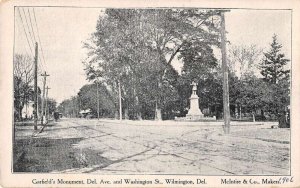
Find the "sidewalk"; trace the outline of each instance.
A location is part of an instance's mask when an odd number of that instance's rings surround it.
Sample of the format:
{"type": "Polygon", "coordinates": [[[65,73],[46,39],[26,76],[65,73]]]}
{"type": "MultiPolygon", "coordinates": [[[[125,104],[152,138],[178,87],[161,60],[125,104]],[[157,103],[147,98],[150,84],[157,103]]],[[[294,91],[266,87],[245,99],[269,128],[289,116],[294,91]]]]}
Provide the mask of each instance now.
{"type": "MultiPolygon", "coordinates": [[[[160,121],[150,120],[121,120],[123,121],[112,119],[99,119],[100,122],[114,123],[118,124],[137,125],[137,126],[141,125],[142,126],[146,125],[151,126],[221,126],[225,123],[221,120],[214,121],[192,122],[177,121],[171,120],[164,120],[160,121]]],[[[231,126],[244,126],[263,125],[265,126],[278,125],[278,122],[258,122],[260,121],[254,122],[235,121],[231,121],[231,126]]],[[[99,121],[96,119],[92,119],[88,121],[99,121]]]]}

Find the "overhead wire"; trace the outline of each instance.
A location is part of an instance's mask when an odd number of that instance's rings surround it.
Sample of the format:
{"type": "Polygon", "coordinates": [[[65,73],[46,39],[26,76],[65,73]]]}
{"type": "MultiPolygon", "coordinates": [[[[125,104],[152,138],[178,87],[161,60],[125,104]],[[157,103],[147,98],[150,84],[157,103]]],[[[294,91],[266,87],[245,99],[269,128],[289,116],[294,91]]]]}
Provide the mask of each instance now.
{"type": "MultiPolygon", "coordinates": [[[[32,33],[32,35],[36,43],[37,42],[38,42],[36,38],[38,37],[35,37],[36,35],[34,30],[33,27],[31,16],[29,9],[27,9],[29,20],[30,24],[31,28],[30,26],[32,33]]],[[[42,60],[40,56],[38,56],[38,60],[39,59],[41,63],[40,63],[44,71],[45,70],[46,70],[47,67],[44,59],[44,63],[42,60]]],[[[42,44],[38,45],[38,48],[40,45],[42,44]]],[[[40,40],[39,41],[40,43],[40,40]]]]}
{"type": "MultiPolygon", "coordinates": [[[[33,28],[32,22],[31,19],[32,21],[31,16],[29,9],[27,9],[28,14],[29,18],[29,20],[31,28],[35,42],[37,42],[37,41],[34,29],[33,28]]],[[[40,56],[38,56],[38,59],[41,61],[39,62],[43,63],[41,60],[40,56]]],[[[42,64],[43,70],[44,68],[45,70],[45,66],[42,64]]]]}
{"type": "MultiPolygon", "coordinates": [[[[31,25],[32,29],[35,25],[36,35],[34,36],[38,36],[36,38],[37,41],[38,39],[39,44],[38,46],[41,52],[41,55],[38,56],[41,63],[39,64],[43,66],[44,64],[44,69],[45,71],[45,66],[47,69],[47,65],[45,60],[44,53],[40,37],[39,30],[36,17],[35,13],[35,9],[33,7],[31,12],[30,10],[29,12],[29,8],[28,11],[30,17],[30,19],[33,14],[33,17],[32,22],[36,23],[33,25],[31,25]],[[32,12],[31,14],[29,13],[32,12]]],[[[47,80],[47,86],[48,86],[50,82],[49,77],[47,80]]],[[[40,83],[43,84],[43,78],[40,78],[40,83]]],[[[42,74],[44,71],[42,71],[38,74],[42,74]]]]}
{"type": "MultiPolygon", "coordinates": [[[[22,41],[23,40],[27,40],[25,39],[27,38],[23,37],[25,35],[20,35],[19,31],[20,33],[22,30],[21,25],[20,21],[21,23],[21,21],[20,17],[15,17],[16,24],[18,29],[18,32],[19,36],[22,36],[22,41]]],[[[29,46],[27,45],[21,45],[24,46],[24,50],[25,54],[29,57],[32,57],[30,56],[34,54],[28,55],[32,52],[30,52],[31,49],[28,50],[29,46]]]]}
{"type": "Polygon", "coordinates": [[[21,13],[18,7],[17,9],[21,19],[21,21],[23,28],[27,41],[28,45],[32,55],[34,55],[33,51],[28,38],[26,30],[24,24],[21,13]]]}
{"type": "MultiPolygon", "coordinates": [[[[43,73],[46,69],[44,68],[47,68],[42,45],[40,37],[39,32],[37,21],[34,8],[32,8],[32,12],[34,13],[30,13],[30,11],[28,8],[27,11],[28,15],[26,15],[26,13],[22,7],[18,7],[17,9],[20,16],[20,17],[25,35],[26,36],[26,40],[30,50],[32,56],[34,57],[35,45],[36,42],[39,42],[38,48],[40,49],[41,53],[41,55],[38,55],[38,59],[40,63],[37,63],[38,69],[38,74],[39,74],[43,73]],[[21,9],[24,15],[22,15],[20,9],[21,9]],[[33,14],[33,18],[31,17],[33,14]],[[36,28],[33,27],[35,26],[36,28]]],[[[44,79],[40,78],[38,80],[38,85],[42,84],[43,80],[44,79]]]]}
{"type": "MultiPolygon", "coordinates": [[[[27,28],[27,32],[29,33],[29,37],[27,38],[31,39],[31,44],[35,50],[35,42],[36,42],[33,28],[31,27],[30,29],[30,25],[28,23],[26,12],[25,13],[24,8],[20,8],[22,11],[24,15],[25,20],[27,28]]],[[[43,64],[39,63],[37,64],[40,65],[40,64],[42,65],[38,67],[40,68],[38,69],[45,70],[45,68],[43,64]]],[[[39,58],[41,63],[42,62],[39,56],[38,55],[38,60],[39,58]]],[[[26,31],[25,27],[24,25],[24,30],[26,31]]],[[[33,51],[34,50],[31,50],[33,54],[34,54],[33,51]]],[[[19,10],[20,16],[21,14],[19,10]]],[[[30,16],[29,14],[28,16],[30,16]]],[[[30,17],[29,18],[30,20],[30,17]]]]}
{"type": "Polygon", "coordinates": [[[29,18],[29,20],[32,32],[33,33],[34,41],[37,42],[35,35],[35,31],[34,33],[32,22],[31,19],[31,15],[29,9],[27,9],[28,14],[29,18]]]}
{"type": "Polygon", "coordinates": [[[41,50],[42,54],[41,52],[45,65],[46,65],[45,61],[44,54],[41,41],[40,38],[38,26],[37,22],[34,8],[32,8],[33,12],[34,19],[37,31],[37,34],[40,45],[41,50]]]}
{"type": "MultiPolygon", "coordinates": [[[[26,13],[22,7],[17,7],[17,11],[18,11],[20,17],[19,21],[21,21],[26,40],[29,48],[32,56],[30,57],[35,57],[35,51],[36,47],[35,47],[37,42],[39,42],[38,48],[39,47],[42,53],[41,54],[43,55],[38,55],[37,61],[41,62],[36,64],[38,69],[37,71],[39,75],[45,71],[46,64],[45,61],[43,49],[41,44],[41,40],[39,34],[38,26],[36,20],[36,16],[33,8],[33,13],[34,19],[31,18],[32,14],[28,8],[27,10],[29,21],[28,21],[26,13]],[[34,24],[31,22],[35,22],[36,29],[34,29],[34,24]],[[21,8],[24,15],[23,16],[20,10],[21,8]],[[35,31],[37,31],[37,35],[36,33],[35,31]]],[[[39,86],[43,84],[43,78],[39,76],[37,81],[39,86]]],[[[29,57],[28,52],[26,47],[27,45],[24,45],[25,48],[24,51],[29,57]]],[[[35,65],[35,63],[32,63],[33,68],[35,65]]]]}
{"type": "MultiPolygon", "coordinates": [[[[25,28],[25,25],[23,20],[22,15],[19,8],[17,8],[19,14],[20,20],[18,21],[21,21],[23,30],[25,35],[28,46],[27,45],[23,45],[25,46],[25,52],[27,55],[28,56],[30,57],[29,53],[28,53],[27,48],[29,48],[30,52],[32,57],[34,57],[34,55],[33,50],[31,45],[33,45],[29,42],[30,40],[31,39],[27,36],[30,34],[27,34],[27,32],[25,28]]],[[[34,63],[32,63],[32,67],[34,67],[34,63]]],[[[19,26],[19,24],[17,25],[19,26]]],[[[19,28],[21,27],[17,27],[19,28]]]]}
{"type": "Polygon", "coordinates": [[[34,39],[31,32],[30,33],[29,24],[28,23],[26,14],[23,8],[20,9],[24,12],[23,13],[25,18],[25,20],[29,34],[29,35],[31,39],[32,44],[34,47],[35,43],[34,45],[34,39]]]}

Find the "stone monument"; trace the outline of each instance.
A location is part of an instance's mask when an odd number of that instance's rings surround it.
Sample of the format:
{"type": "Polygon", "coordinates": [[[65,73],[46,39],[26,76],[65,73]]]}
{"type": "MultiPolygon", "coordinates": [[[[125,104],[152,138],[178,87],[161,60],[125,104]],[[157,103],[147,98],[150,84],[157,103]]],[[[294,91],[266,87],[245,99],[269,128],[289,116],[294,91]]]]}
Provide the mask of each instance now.
{"type": "Polygon", "coordinates": [[[193,81],[191,85],[193,86],[192,89],[192,93],[190,99],[189,97],[190,101],[190,108],[187,115],[186,114],[186,119],[194,120],[198,120],[202,118],[204,118],[204,116],[199,107],[199,98],[196,92],[197,90],[197,86],[198,84],[193,81]]]}
{"type": "Polygon", "coordinates": [[[186,116],[187,117],[175,117],[175,121],[216,121],[216,117],[215,116],[211,117],[204,117],[204,115],[201,111],[199,107],[199,98],[196,92],[197,90],[197,83],[196,83],[193,81],[191,85],[193,86],[192,89],[192,93],[190,99],[189,97],[190,103],[190,107],[188,112],[186,116]]]}

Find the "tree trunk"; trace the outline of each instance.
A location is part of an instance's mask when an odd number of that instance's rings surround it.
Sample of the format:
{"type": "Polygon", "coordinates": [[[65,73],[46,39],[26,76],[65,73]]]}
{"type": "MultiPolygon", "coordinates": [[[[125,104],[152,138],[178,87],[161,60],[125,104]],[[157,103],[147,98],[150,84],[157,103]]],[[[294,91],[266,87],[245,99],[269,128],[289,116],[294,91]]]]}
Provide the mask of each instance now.
{"type": "Polygon", "coordinates": [[[118,104],[119,103],[115,102],[115,107],[114,116],[117,121],[119,118],[118,104]]]}
{"type": "Polygon", "coordinates": [[[18,117],[19,121],[22,121],[22,107],[20,106],[18,110],[18,117]]]}
{"type": "Polygon", "coordinates": [[[240,112],[239,110],[240,114],[239,113],[240,116],[239,118],[241,121],[242,117],[242,106],[240,104],[240,112]]]}
{"type": "MultiPolygon", "coordinates": [[[[162,119],[162,112],[161,108],[162,104],[161,105],[162,97],[162,85],[163,79],[165,75],[167,67],[164,67],[164,69],[162,65],[160,72],[159,70],[158,74],[157,87],[157,92],[158,92],[156,97],[155,112],[155,120],[161,121],[162,119]]],[[[170,60],[168,61],[167,61],[165,56],[162,50],[158,49],[159,60],[163,65],[168,66],[168,63],[171,63],[172,59],[173,59],[177,52],[171,56],[170,60]]],[[[181,47],[177,49],[179,50],[181,47]]]]}
{"type": "Polygon", "coordinates": [[[158,105],[158,103],[156,100],[155,111],[155,120],[160,121],[162,120],[161,109],[158,105]]]}
{"type": "Polygon", "coordinates": [[[22,115],[22,111],[24,107],[24,99],[23,97],[23,102],[20,102],[19,111],[19,120],[22,121],[23,119],[22,115]]]}
{"type": "Polygon", "coordinates": [[[255,112],[252,112],[253,123],[254,121],[255,123],[255,112]]]}
{"type": "Polygon", "coordinates": [[[115,104],[115,111],[114,116],[117,121],[119,118],[119,112],[118,108],[119,110],[118,97],[118,91],[117,93],[118,89],[118,83],[116,80],[114,83],[113,81],[112,87],[115,92],[114,95],[115,95],[114,99],[115,101],[114,106],[115,104]]]}
{"type": "Polygon", "coordinates": [[[143,120],[141,113],[142,112],[137,112],[137,114],[136,115],[138,120],[143,120]]]}
{"type": "Polygon", "coordinates": [[[114,117],[115,115],[115,119],[119,119],[119,114],[117,109],[116,107],[115,113],[114,117]]]}
{"type": "Polygon", "coordinates": [[[129,112],[128,108],[125,108],[124,113],[125,120],[129,120],[129,119],[128,110],[129,112]]]}
{"type": "Polygon", "coordinates": [[[136,98],[136,108],[137,106],[136,111],[136,116],[138,120],[142,120],[142,117],[140,109],[142,108],[140,108],[139,99],[137,95],[136,94],[135,100],[136,98]]]}
{"type": "Polygon", "coordinates": [[[238,113],[238,104],[235,104],[235,118],[237,119],[239,114],[238,113]]]}
{"type": "Polygon", "coordinates": [[[158,95],[156,99],[155,110],[155,120],[159,120],[158,121],[162,120],[161,109],[161,80],[163,79],[159,79],[158,82],[158,95]]]}
{"type": "Polygon", "coordinates": [[[262,120],[265,120],[264,112],[262,108],[261,110],[261,116],[262,120]]]}
{"type": "Polygon", "coordinates": [[[134,86],[133,90],[134,88],[134,94],[135,98],[134,96],[135,102],[135,109],[134,109],[136,117],[138,120],[142,120],[141,111],[140,112],[141,108],[139,102],[139,98],[136,91],[136,86],[137,82],[135,82],[134,86]]]}

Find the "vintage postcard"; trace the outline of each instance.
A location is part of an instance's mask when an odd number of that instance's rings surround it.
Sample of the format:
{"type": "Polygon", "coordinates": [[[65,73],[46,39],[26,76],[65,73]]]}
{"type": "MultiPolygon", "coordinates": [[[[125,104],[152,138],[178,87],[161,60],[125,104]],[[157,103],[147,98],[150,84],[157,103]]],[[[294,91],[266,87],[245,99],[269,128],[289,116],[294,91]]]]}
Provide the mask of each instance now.
{"type": "Polygon", "coordinates": [[[300,1],[294,0],[283,2],[269,0],[264,1],[109,1],[1,1],[0,8],[0,55],[1,123],[0,186],[5,187],[300,187],[299,164],[299,94],[299,15],[300,1]]]}

